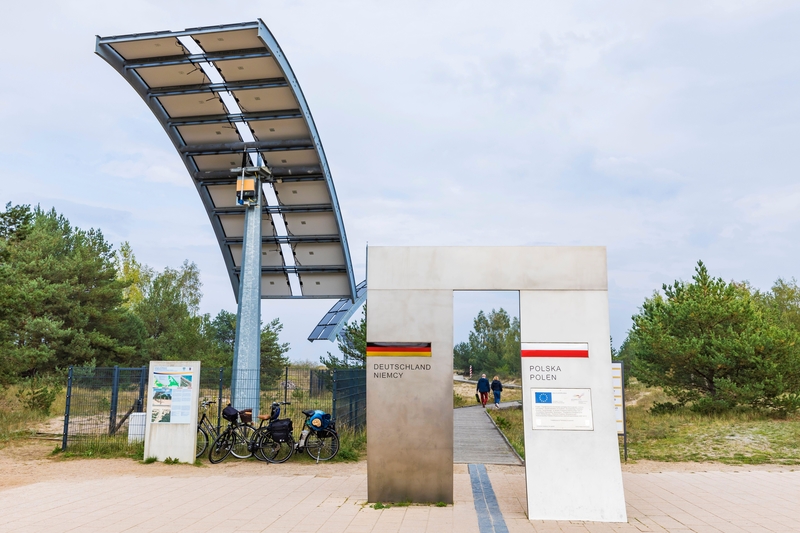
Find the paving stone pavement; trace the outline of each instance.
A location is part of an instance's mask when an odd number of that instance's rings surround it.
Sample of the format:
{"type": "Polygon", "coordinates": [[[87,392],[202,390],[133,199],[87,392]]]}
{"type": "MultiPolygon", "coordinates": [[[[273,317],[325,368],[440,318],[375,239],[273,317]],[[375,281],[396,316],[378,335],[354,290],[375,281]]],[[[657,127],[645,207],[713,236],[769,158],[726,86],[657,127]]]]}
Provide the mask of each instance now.
{"type": "MultiPolygon", "coordinates": [[[[106,532],[268,532],[275,533],[294,532],[351,533],[438,532],[479,533],[467,465],[455,465],[455,504],[447,507],[415,506],[376,510],[366,505],[366,474],[324,477],[311,474],[294,476],[260,475],[228,477],[209,472],[209,476],[128,476],[79,481],[49,481],[0,491],[0,532],[106,532]]],[[[628,508],[629,524],[615,524],[576,522],[529,522],[525,515],[525,484],[523,467],[491,466],[486,469],[509,532],[627,532],[656,531],[705,533],[710,532],[800,532],[800,472],[731,472],[623,474],[628,508]]]]}

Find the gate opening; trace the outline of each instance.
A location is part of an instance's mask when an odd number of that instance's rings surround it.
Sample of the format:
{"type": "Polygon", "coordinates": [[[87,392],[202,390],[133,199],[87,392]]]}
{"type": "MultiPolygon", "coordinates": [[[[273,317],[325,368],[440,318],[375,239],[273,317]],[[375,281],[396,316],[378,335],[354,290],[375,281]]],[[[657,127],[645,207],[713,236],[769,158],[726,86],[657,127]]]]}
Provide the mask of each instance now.
{"type": "Polygon", "coordinates": [[[519,291],[453,291],[453,404],[454,408],[453,425],[453,459],[455,464],[498,464],[521,465],[524,452],[521,402],[519,291]],[[489,390],[481,396],[478,387],[489,390]],[[478,382],[485,375],[487,382],[478,382]]]}

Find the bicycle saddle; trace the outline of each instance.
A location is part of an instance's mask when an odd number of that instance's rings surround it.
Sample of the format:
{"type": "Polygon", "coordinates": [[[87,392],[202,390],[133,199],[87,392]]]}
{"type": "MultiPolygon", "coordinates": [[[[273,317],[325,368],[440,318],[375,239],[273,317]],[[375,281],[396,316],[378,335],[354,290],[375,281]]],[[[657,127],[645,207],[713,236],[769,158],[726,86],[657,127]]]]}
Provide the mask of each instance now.
{"type": "Polygon", "coordinates": [[[262,420],[266,420],[270,419],[270,415],[268,414],[260,414],[259,413],[258,418],[262,420]]]}
{"type": "Polygon", "coordinates": [[[303,410],[302,413],[308,417],[312,416],[314,413],[314,411],[312,410],[303,410]]]}

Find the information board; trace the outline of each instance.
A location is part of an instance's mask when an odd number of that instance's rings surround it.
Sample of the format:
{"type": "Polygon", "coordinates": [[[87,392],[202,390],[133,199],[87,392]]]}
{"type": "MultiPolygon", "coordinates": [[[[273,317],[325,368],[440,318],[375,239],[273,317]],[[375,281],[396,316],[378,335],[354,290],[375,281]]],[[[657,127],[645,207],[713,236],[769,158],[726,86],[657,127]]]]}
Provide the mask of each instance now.
{"type": "Polygon", "coordinates": [[[160,461],[169,459],[187,463],[194,463],[196,454],[197,422],[199,399],[200,361],[151,361],[149,368],[149,382],[147,388],[146,426],[144,433],[144,457],[148,458],[153,457],[160,461]]]}
{"type": "Polygon", "coordinates": [[[193,366],[155,366],[151,378],[151,402],[150,411],[152,423],[191,424],[192,401],[193,366]]]}
{"type": "Polygon", "coordinates": [[[568,430],[589,431],[593,430],[591,390],[587,389],[569,388],[571,389],[531,389],[531,397],[533,425],[533,430],[568,430]]]}

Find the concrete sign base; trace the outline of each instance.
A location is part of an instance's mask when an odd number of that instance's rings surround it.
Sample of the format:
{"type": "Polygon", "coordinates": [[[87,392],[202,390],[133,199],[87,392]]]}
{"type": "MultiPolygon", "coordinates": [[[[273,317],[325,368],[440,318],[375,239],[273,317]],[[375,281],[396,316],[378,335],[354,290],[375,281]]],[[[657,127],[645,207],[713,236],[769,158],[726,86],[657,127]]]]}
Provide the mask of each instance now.
{"type": "Polygon", "coordinates": [[[369,308],[367,335],[370,346],[367,356],[368,501],[453,502],[453,401],[452,397],[453,341],[453,290],[519,290],[520,304],[529,519],[627,521],[616,434],[613,394],[608,374],[610,355],[605,248],[595,247],[370,247],[368,255],[369,308]],[[430,352],[401,353],[396,347],[429,344],[430,352]],[[534,410],[537,393],[541,402],[534,410]],[[536,426],[534,411],[541,422],[536,426]]]}

